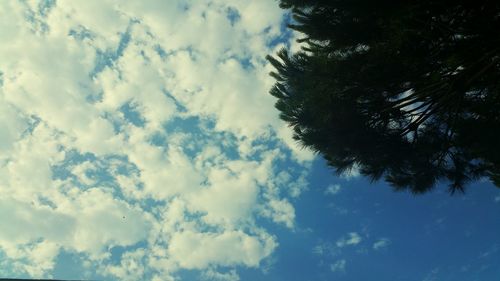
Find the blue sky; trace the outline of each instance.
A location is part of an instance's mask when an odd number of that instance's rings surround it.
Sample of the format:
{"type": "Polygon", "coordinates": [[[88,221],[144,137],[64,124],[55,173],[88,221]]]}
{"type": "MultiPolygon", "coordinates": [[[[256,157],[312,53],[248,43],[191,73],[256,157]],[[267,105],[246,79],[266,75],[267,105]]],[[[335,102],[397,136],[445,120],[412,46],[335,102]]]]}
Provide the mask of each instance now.
{"type": "Polygon", "coordinates": [[[445,186],[439,186],[431,193],[418,196],[402,192],[395,193],[383,182],[372,184],[355,173],[341,177],[335,176],[322,160],[293,142],[289,128],[278,117],[273,98],[267,92],[274,82],[268,74],[272,69],[265,57],[283,47],[298,51],[297,36],[283,28],[290,17],[272,0],[156,1],[54,1],[0,1],[0,206],[0,277],[21,277],[112,280],[205,280],[209,281],[284,280],[399,280],[403,281],[494,280],[500,275],[500,219],[500,191],[487,181],[471,184],[465,194],[448,195],[445,186]]]}

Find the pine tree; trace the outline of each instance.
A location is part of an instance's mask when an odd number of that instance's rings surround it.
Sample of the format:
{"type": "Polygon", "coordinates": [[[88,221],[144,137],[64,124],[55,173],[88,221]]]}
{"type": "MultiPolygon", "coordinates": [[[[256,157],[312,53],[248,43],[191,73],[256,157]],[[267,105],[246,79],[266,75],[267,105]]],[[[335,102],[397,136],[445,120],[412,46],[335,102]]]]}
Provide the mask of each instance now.
{"type": "Polygon", "coordinates": [[[376,180],[383,178],[397,189],[409,189],[413,192],[420,193],[430,190],[441,180],[448,180],[451,192],[463,191],[466,183],[487,176],[500,187],[500,1],[412,1],[320,0],[313,1],[281,0],[280,7],[291,10],[294,21],[289,27],[303,34],[304,46],[300,52],[291,55],[284,48],[275,57],[267,56],[276,71],[270,74],[277,80],[270,93],[278,99],[276,105],[281,117],[293,128],[295,139],[322,155],[337,172],[341,173],[357,167],[362,174],[376,180]]]}

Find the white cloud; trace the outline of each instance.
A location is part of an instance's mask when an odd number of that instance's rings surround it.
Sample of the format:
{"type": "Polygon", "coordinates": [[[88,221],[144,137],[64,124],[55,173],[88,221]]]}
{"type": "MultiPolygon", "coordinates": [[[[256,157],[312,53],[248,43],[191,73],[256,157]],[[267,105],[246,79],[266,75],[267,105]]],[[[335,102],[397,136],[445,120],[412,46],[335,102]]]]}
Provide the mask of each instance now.
{"type": "Polygon", "coordinates": [[[359,166],[355,165],[351,168],[351,169],[344,172],[341,176],[341,178],[349,180],[350,179],[355,178],[360,176],[360,170],[359,166]]]}
{"type": "MultiPolygon", "coordinates": [[[[208,223],[217,223],[234,222],[247,217],[251,211],[256,202],[258,189],[254,180],[249,173],[243,171],[252,171],[246,169],[240,172],[235,173],[228,169],[212,169],[208,175],[208,182],[210,186],[202,189],[198,192],[194,193],[189,196],[189,200],[191,209],[206,212],[206,219],[208,223]]],[[[254,164],[247,168],[255,167],[254,164]]]]}
{"type": "Polygon", "coordinates": [[[270,208],[262,210],[262,215],[266,217],[270,217],[274,222],[283,224],[289,228],[293,228],[295,223],[295,210],[291,204],[287,200],[283,200],[271,199],[267,205],[270,208]]]}
{"type": "Polygon", "coordinates": [[[202,279],[208,281],[238,281],[240,280],[239,276],[236,272],[235,270],[230,270],[229,272],[225,273],[218,272],[212,269],[210,269],[202,273],[202,279]]]}
{"type": "Polygon", "coordinates": [[[104,270],[109,274],[113,275],[123,280],[128,281],[139,280],[143,279],[144,274],[146,270],[143,260],[146,254],[143,249],[139,249],[134,251],[126,252],[122,257],[119,265],[113,265],[109,266],[104,270]]]}
{"type": "Polygon", "coordinates": [[[259,237],[254,237],[240,231],[228,231],[221,233],[199,233],[188,231],[173,234],[168,251],[170,255],[182,268],[193,269],[198,269],[205,268],[210,265],[218,265],[229,266],[241,264],[251,267],[257,267],[261,259],[269,255],[277,245],[273,237],[266,235],[259,237]]]}
{"type": "Polygon", "coordinates": [[[0,139],[0,157],[0,162],[4,158],[6,154],[10,152],[14,143],[21,137],[23,131],[28,127],[27,118],[23,117],[13,106],[8,104],[2,100],[3,96],[0,95],[0,136],[2,136],[0,139]]]}
{"type": "Polygon", "coordinates": [[[347,246],[351,246],[359,244],[362,240],[361,236],[357,233],[355,232],[351,232],[347,234],[349,235],[343,237],[336,241],[336,246],[340,248],[347,246]]]}
{"type": "MultiPolygon", "coordinates": [[[[1,247],[8,252],[18,245],[27,244],[41,239],[45,242],[56,244],[60,247],[69,247],[79,251],[83,251],[95,256],[102,255],[108,246],[113,245],[125,246],[134,244],[146,238],[148,230],[148,217],[138,210],[119,201],[114,199],[109,195],[98,189],[90,189],[90,190],[76,194],[74,200],[67,198],[64,203],[61,199],[55,209],[37,202],[27,203],[16,201],[11,198],[3,198],[1,206],[2,210],[0,223],[3,230],[0,235],[1,247]]],[[[16,258],[15,254],[10,256],[16,258]]]]}
{"type": "Polygon", "coordinates": [[[78,181],[85,185],[91,186],[96,184],[97,180],[90,177],[89,177],[88,173],[91,172],[95,172],[99,169],[98,168],[95,164],[89,161],[85,161],[76,165],[72,168],[71,172],[77,177],[78,181]]]}
{"type": "Polygon", "coordinates": [[[332,195],[332,196],[336,194],[340,191],[341,187],[339,184],[334,184],[336,185],[329,185],[326,189],[324,193],[327,195],[332,195]]]}
{"type": "Polygon", "coordinates": [[[312,249],[312,253],[319,256],[329,257],[332,256],[336,256],[341,253],[340,249],[330,242],[321,242],[312,249]]]}
{"type": "Polygon", "coordinates": [[[114,199],[109,193],[105,193],[96,187],[80,194],[75,198],[75,202],[71,202],[72,206],[60,206],[63,212],[73,214],[77,222],[78,226],[74,233],[72,244],[75,249],[92,253],[100,254],[110,245],[129,246],[146,239],[150,227],[149,216],[143,213],[140,209],[130,206],[122,201],[114,199]]]}
{"type": "Polygon", "coordinates": [[[499,201],[500,203],[500,196],[496,196],[498,197],[495,197],[494,201],[498,203],[499,201]]]}
{"type": "Polygon", "coordinates": [[[345,272],[346,265],[346,261],[345,259],[341,259],[330,265],[330,270],[333,272],[345,272]]]}
{"type": "Polygon", "coordinates": [[[68,238],[64,235],[72,232],[76,223],[74,218],[68,215],[59,213],[46,206],[36,206],[33,204],[26,203],[3,197],[0,200],[0,227],[2,230],[0,233],[0,240],[3,246],[10,250],[14,250],[14,246],[18,244],[26,244],[34,240],[41,238],[49,240],[62,242],[68,238]]]}
{"type": "Polygon", "coordinates": [[[259,266],[277,247],[276,237],[255,223],[258,216],[292,228],[295,220],[295,210],[289,199],[300,195],[307,187],[307,172],[314,154],[301,148],[292,140],[290,130],[279,118],[268,90],[274,82],[268,74],[270,66],[263,58],[275,49],[269,43],[279,35],[283,13],[273,1],[160,1],[154,0],[140,1],[91,0],[87,1],[58,1],[42,10],[36,1],[0,1],[0,40],[0,146],[0,253],[14,265],[17,273],[39,277],[50,276],[61,250],[79,254],[83,264],[95,266],[89,270],[114,278],[137,280],[148,274],[170,281],[180,268],[196,268],[205,272],[204,277],[223,280],[238,280],[234,266],[259,266]],[[110,248],[124,247],[124,255],[111,262],[110,248]],[[241,16],[233,24],[226,16],[230,7],[241,16]],[[231,270],[223,274],[218,271],[219,266],[230,266],[231,270]],[[281,171],[291,160],[296,167],[281,171]],[[195,124],[185,125],[190,118],[196,118],[195,124]]]}
{"type": "Polygon", "coordinates": [[[374,250],[377,250],[382,249],[388,247],[391,243],[392,242],[388,239],[386,238],[382,238],[378,240],[372,246],[374,250]]]}
{"type": "Polygon", "coordinates": [[[293,157],[298,161],[301,163],[305,163],[306,162],[311,161],[315,158],[315,154],[308,148],[301,146],[297,141],[293,139],[293,134],[290,128],[286,126],[282,126],[280,130],[279,128],[278,134],[279,136],[283,141],[293,152],[293,157]]]}
{"type": "Polygon", "coordinates": [[[421,281],[434,281],[438,280],[438,276],[440,269],[437,267],[433,269],[424,277],[425,278],[421,281]]]}

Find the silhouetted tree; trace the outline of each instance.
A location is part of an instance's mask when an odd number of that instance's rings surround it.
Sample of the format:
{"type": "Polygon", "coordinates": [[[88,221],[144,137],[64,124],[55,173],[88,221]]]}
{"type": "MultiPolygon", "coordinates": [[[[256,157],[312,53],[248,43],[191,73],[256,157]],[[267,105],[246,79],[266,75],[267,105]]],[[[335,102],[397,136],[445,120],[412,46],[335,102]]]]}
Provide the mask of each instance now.
{"type": "Polygon", "coordinates": [[[356,167],[364,175],[376,180],[383,178],[397,189],[409,189],[416,193],[428,191],[442,178],[450,182],[450,192],[462,191],[466,182],[487,176],[500,187],[500,1],[412,1],[330,0],[281,0],[280,7],[292,10],[294,21],[289,27],[304,34],[302,51],[290,55],[284,48],[275,57],[267,56],[276,71],[270,74],[277,80],[270,93],[278,99],[276,105],[281,117],[293,128],[295,139],[322,155],[339,174],[356,167]]]}

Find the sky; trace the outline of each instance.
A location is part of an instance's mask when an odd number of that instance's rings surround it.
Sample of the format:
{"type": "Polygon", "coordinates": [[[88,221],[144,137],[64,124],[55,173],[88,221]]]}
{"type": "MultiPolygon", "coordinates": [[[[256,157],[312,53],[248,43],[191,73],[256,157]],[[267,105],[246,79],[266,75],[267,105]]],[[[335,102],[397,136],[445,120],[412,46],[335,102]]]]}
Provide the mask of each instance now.
{"type": "Polygon", "coordinates": [[[300,47],[295,40],[301,36],[285,29],[291,17],[272,0],[125,1],[99,0],[54,1],[0,0],[0,191],[0,277],[112,280],[295,281],[335,280],[478,281],[498,280],[500,269],[500,191],[486,180],[469,185],[465,194],[449,195],[444,184],[424,196],[394,191],[385,182],[371,183],[354,172],[337,177],[321,158],[296,143],[289,128],[278,117],[274,98],[267,93],[275,81],[267,74],[273,69],[264,57],[284,47],[296,52],[300,47]]]}

